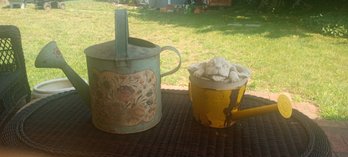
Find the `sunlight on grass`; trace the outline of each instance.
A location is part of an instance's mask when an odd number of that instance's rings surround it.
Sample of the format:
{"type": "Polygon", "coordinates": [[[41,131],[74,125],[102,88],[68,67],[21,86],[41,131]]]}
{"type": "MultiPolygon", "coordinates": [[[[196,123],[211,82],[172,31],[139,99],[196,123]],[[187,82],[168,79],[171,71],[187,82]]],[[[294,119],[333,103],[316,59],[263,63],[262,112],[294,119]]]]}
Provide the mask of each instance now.
{"type": "MultiPolygon", "coordinates": [[[[295,100],[304,101],[312,101],[320,107],[321,116],[328,119],[348,119],[348,72],[348,39],[329,37],[314,33],[299,26],[297,17],[281,17],[247,11],[241,11],[230,9],[212,10],[200,15],[190,14],[186,15],[181,13],[171,14],[162,14],[155,10],[129,8],[129,17],[130,35],[150,41],[161,46],[170,45],[176,47],[182,54],[182,68],[175,74],[162,78],[162,83],[171,85],[188,86],[188,73],[186,69],[190,64],[207,60],[217,56],[222,56],[233,62],[243,64],[252,70],[252,77],[248,86],[249,90],[256,90],[276,92],[289,92],[295,95],[295,100]],[[260,26],[246,27],[244,24],[256,24],[260,26]],[[243,24],[241,26],[232,24],[243,24]]],[[[35,10],[33,6],[23,9],[0,9],[0,24],[10,24],[18,26],[21,31],[28,75],[31,87],[42,81],[59,77],[64,77],[63,73],[58,70],[46,69],[38,69],[34,67],[35,58],[42,47],[51,40],[56,40],[67,61],[82,77],[87,78],[87,70],[84,49],[95,44],[114,39],[114,11],[116,7],[107,2],[82,1],[66,1],[66,10],[59,10],[53,9],[49,11],[35,10]]],[[[175,53],[161,53],[161,70],[164,72],[176,67],[175,53]]]]}

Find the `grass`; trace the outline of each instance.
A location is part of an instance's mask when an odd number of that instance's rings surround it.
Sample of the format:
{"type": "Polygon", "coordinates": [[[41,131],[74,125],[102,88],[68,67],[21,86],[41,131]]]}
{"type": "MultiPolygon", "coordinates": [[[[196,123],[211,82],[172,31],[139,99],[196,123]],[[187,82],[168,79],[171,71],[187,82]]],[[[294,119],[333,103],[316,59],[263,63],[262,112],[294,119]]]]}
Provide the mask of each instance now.
{"type": "MultiPolygon", "coordinates": [[[[129,15],[130,35],[136,37],[148,40],[161,46],[170,45],[174,46],[181,51],[183,63],[181,69],[175,74],[162,78],[162,84],[188,86],[188,73],[186,69],[190,64],[210,59],[216,56],[222,56],[233,62],[242,64],[250,68],[253,73],[251,80],[248,86],[248,90],[279,92],[288,92],[293,94],[297,101],[311,101],[319,106],[321,116],[327,119],[348,119],[348,39],[326,36],[313,32],[310,28],[302,26],[301,19],[305,19],[311,15],[292,16],[264,14],[240,9],[214,9],[200,15],[179,13],[163,14],[156,10],[150,10],[129,8],[129,15]],[[235,26],[232,24],[260,24],[260,27],[235,26]]],[[[25,54],[27,70],[31,87],[45,80],[65,76],[61,71],[49,69],[38,69],[34,67],[35,58],[42,47],[51,40],[56,40],[67,61],[82,77],[87,78],[87,70],[84,49],[95,44],[114,39],[114,11],[116,7],[108,3],[85,0],[66,2],[66,10],[35,10],[33,5],[23,9],[0,9],[0,24],[10,24],[18,26],[21,30],[23,47],[25,54]]],[[[163,72],[169,70],[174,67],[173,53],[162,53],[161,68],[163,72]]],[[[348,14],[340,17],[348,18],[348,14]]]]}

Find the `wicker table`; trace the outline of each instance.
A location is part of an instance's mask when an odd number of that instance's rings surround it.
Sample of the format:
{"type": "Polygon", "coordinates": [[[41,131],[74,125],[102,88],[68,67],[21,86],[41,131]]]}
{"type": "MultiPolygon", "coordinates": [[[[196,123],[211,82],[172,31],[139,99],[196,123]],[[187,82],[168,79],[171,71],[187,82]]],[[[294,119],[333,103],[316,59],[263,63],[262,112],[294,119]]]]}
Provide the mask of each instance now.
{"type": "MultiPolygon", "coordinates": [[[[197,156],[201,157],[230,156],[289,156],[293,157],[300,156],[331,156],[331,150],[327,138],[321,129],[312,121],[302,114],[295,110],[292,118],[287,120],[282,118],[278,113],[271,113],[245,119],[239,121],[232,127],[225,129],[220,129],[208,128],[201,125],[194,120],[191,113],[191,105],[186,91],[162,90],[163,116],[161,122],[153,128],[147,131],[139,133],[123,135],[111,134],[97,130],[91,123],[91,115],[86,106],[79,97],[76,92],[68,92],[48,97],[39,101],[20,111],[6,126],[1,135],[1,143],[8,146],[28,148],[49,153],[56,155],[77,156],[137,156],[160,157],[169,156],[186,157],[197,156]]],[[[243,101],[242,107],[250,107],[273,103],[272,101],[257,97],[246,95],[243,101]]]]}

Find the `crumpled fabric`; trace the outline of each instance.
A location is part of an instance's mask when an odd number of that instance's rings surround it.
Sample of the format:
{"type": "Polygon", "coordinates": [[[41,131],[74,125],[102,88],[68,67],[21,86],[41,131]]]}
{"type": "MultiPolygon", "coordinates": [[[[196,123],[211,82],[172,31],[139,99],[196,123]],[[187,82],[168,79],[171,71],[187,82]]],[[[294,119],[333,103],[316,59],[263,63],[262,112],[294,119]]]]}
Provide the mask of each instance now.
{"type": "Polygon", "coordinates": [[[237,82],[243,79],[251,77],[250,76],[250,74],[249,70],[237,64],[234,64],[229,62],[222,57],[216,57],[206,62],[205,62],[193,64],[188,67],[188,72],[189,70],[190,74],[196,77],[204,79],[209,79],[213,81],[220,81],[237,82]]]}

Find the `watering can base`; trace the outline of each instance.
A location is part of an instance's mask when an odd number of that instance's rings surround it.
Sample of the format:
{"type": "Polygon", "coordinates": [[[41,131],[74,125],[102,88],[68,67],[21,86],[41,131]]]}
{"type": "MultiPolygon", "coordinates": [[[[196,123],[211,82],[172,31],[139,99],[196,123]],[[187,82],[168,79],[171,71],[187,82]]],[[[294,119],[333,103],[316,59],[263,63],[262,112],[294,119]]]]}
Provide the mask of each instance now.
{"type": "Polygon", "coordinates": [[[154,119],[153,121],[139,125],[126,127],[124,126],[121,127],[117,126],[109,127],[107,128],[104,126],[99,125],[97,121],[96,123],[95,120],[91,120],[93,121],[93,125],[98,129],[105,132],[109,133],[118,134],[128,134],[142,132],[150,129],[154,127],[160,122],[161,118],[161,116],[158,116],[160,117],[154,119]]]}
{"type": "Polygon", "coordinates": [[[196,121],[204,126],[208,127],[217,128],[225,128],[233,126],[236,122],[237,121],[231,121],[226,124],[226,119],[225,115],[221,115],[211,112],[210,112],[206,114],[198,114],[200,113],[193,115],[196,121]],[[198,116],[194,116],[197,115],[199,115],[199,118],[198,116]]]}
{"type": "Polygon", "coordinates": [[[227,128],[233,126],[236,122],[237,121],[233,121],[231,122],[227,125],[226,126],[224,121],[203,121],[199,119],[196,119],[197,122],[204,126],[214,128],[227,128]]]}

